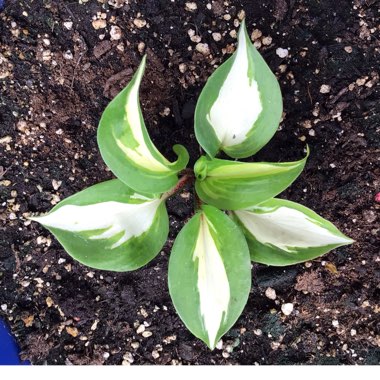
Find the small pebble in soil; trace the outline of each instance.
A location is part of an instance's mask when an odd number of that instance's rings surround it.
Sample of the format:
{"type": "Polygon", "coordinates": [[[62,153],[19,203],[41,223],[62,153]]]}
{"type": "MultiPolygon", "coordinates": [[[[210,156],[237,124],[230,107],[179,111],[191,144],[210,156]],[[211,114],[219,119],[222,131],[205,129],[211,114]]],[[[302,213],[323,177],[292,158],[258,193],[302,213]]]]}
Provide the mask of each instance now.
{"type": "Polygon", "coordinates": [[[201,37],[197,35],[194,35],[190,37],[190,39],[192,42],[199,43],[201,41],[201,37]]]}
{"type": "Polygon", "coordinates": [[[321,85],[320,89],[320,93],[325,94],[330,93],[331,87],[332,86],[324,84],[322,85],[321,85]]]}
{"type": "Polygon", "coordinates": [[[364,86],[364,85],[366,82],[368,78],[369,77],[365,77],[363,78],[358,78],[355,83],[359,86],[364,86]]]}
{"type": "Polygon", "coordinates": [[[206,56],[210,54],[210,50],[208,44],[206,43],[198,43],[196,46],[196,50],[202,54],[206,56]]]}
{"type": "Polygon", "coordinates": [[[195,12],[197,9],[197,4],[194,2],[187,2],[186,1],[185,6],[186,11],[195,12]]]}
{"type": "Polygon", "coordinates": [[[144,42],[139,42],[138,45],[137,50],[138,48],[139,53],[143,54],[145,49],[145,45],[146,46],[144,42]]]}
{"type": "Polygon", "coordinates": [[[99,324],[99,319],[96,319],[92,325],[90,329],[91,331],[95,331],[97,328],[98,322],[99,324]]]}
{"type": "Polygon", "coordinates": [[[134,361],[134,360],[133,356],[131,352],[126,352],[123,356],[123,360],[122,365],[129,365],[133,363],[134,361]]]}
{"type": "Polygon", "coordinates": [[[221,338],[216,345],[215,348],[219,350],[222,350],[223,348],[223,341],[221,338]]]}
{"type": "Polygon", "coordinates": [[[54,190],[58,190],[62,183],[62,181],[59,181],[55,179],[52,180],[52,185],[54,190]]]}
{"type": "Polygon", "coordinates": [[[133,342],[132,341],[131,346],[133,349],[138,349],[140,347],[140,343],[138,342],[133,342]]]}
{"type": "Polygon", "coordinates": [[[71,30],[73,25],[73,22],[71,21],[65,21],[63,24],[63,25],[67,30],[71,30]]]}
{"type": "Polygon", "coordinates": [[[54,305],[54,302],[52,298],[51,297],[47,297],[45,301],[47,305],[49,308],[54,305]]]}
{"type": "Polygon", "coordinates": [[[1,306],[1,310],[4,311],[8,310],[7,309],[7,304],[2,304],[1,306]]]}
{"type": "Polygon", "coordinates": [[[115,25],[112,25],[110,31],[110,37],[111,41],[121,40],[122,34],[121,28],[115,25]]]}
{"type": "Polygon", "coordinates": [[[140,309],[140,314],[145,318],[147,318],[149,315],[145,309],[143,308],[140,309]]]}
{"type": "Polygon", "coordinates": [[[337,320],[333,320],[332,323],[333,327],[338,327],[339,325],[339,321],[337,320]]]}
{"type": "Polygon", "coordinates": [[[102,29],[106,28],[107,23],[106,20],[102,19],[97,19],[92,21],[92,25],[95,30],[102,29]]]}
{"type": "Polygon", "coordinates": [[[141,28],[145,27],[147,22],[145,21],[147,20],[136,18],[133,22],[136,27],[141,29],[141,28]]]}
{"type": "Polygon", "coordinates": [[[258,29],[254,29],[251,35],[251,40],[254,42],[262,37],[262,32],[258,29]]]}
{"type": "Polygon", "coordinates": [[[278,48],[276,49],[276,53],[280,58],[284,58],[288,56],[289,52],[287,49],[282,48],[278,48]]]}
{"type": "Polygon", "coordinates": [[[233,31],[232,29],[229,33],[229,35],[233,38],[237,38],[237,33],[235,29],[233,31]]]}
{"type": "Polygon", "coordinates": [[[157,350],[153,350],[152,353],[153,360],[154,359],[158,359],[160,356],[159,352],[157,350]]]}
{"type": "Polygon", "coordinates": [[[79,333],[78,329],[74,327],[68,327],[70,326],[66,327],[66,332],[70,335],[75,338],[76,337],[77,337],[79,333]]]}
{"type": "Polygon", "coordinates": [[[272,42],[272,37],[268,36],[264,37],[262,39],[262,44],[266,46],[269,46],[272,42]]]}
{"type": "Polygon", "coordinates": [[[166,117],[170,115],[171,111],[169,107],[166,107],[163,109],[164,110],[158,113],[163,117],[166,117]]]}
{"type": "Polygon", "coordinates": [[[182,63],[178,65],[179,69],[179,70],[181,73],[185,73],[187,70],[187,65],[185,63],[182,63]]]}
{"type": "Polygon", "coordinates": [[[147,338],[153,335],[153,333],[149,331],[144,331],[142,334],[143,337],[146,338],[147,338]]]}
{"type": "Polygon", "coordinates": [[[356,329],[351,329],[350,331],[350,335],[353,336],[355,336],[357,333],[356,329]]]}
{"type": "Polygon", "coordinates": [[[294,306],[292,303],[284,303],[286,304],[282,304],[281,309],[282,313],[287,316],[288,316],[293,312],[294,306]]]}
{"type": "Polygon", "coordinates": [[[233,352],[233,346],[231,345],[226,345],[225,350],[226,352],[231,353],[233,352]]]}
{"type": "Polygon", "coordinates": [[[268,287],[265,292],[266,297],[272,300],[275,300],[276,298],[276,292],[273,288],[269,287],[268,287]]]}
{"type": "Polygon", "coordinates": [[[172,336],[167,336],[167,337],[163,339],[163,343],[168,344],[169,344],[174,341],[176,341],[177,337],[176,335],[170,335],[172,336]]]}
{"type": "Polygon", "coordinates": [[[218,42],[219,41],[222,39],[222,35],[220,33],[216,32],[214,32],[213,34],[212,32],[212,36],[214,40],[214,41],[218,42]]]}
{"type": "Polygon", "coordinates": [[[114,7],[115,8],[120,8],[124,6],[127,1],[128,3],[128,0],[108,0],[108,4],[114,7]]]}
{"type": "Polygon", "coordinates": [[[67,50],[67,51],[63,53],[63,57],[68,60],[72,60],[73,59],[73,55],[71,51],[69,50],[67,50]]]}
{"type": "Polygon", "coordinates": [[[136,331],[137,334],[141,334],[145,331],[145,327],[144,325],[140,325],[140,327],[139,325],[136,331]]]}
{"type": "Polygon", "coordinates": [[[344,49],[348,54],[351,54],[353,50],[351,46],[345,46],[344,49]]]}
{"type": "Polygon", "coordinates": [[[254,332],[254,334],[258,336],[261,336],[263,333],[261,329],[256,329],[252,331],[254,332]]]}

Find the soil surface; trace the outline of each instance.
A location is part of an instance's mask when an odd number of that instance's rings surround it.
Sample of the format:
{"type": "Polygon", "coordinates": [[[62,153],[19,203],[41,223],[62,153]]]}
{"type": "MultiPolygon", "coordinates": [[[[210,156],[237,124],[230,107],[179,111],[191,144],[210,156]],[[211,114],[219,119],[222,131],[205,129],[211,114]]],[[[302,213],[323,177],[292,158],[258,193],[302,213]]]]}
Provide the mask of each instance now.
{"type": "Polygon", "coordinates": [[[375,0],[338,1],[334,0],[191,1],[177,0],[70,0],[6,0],[0,2],[0,291],[0,316],[8,321],[22,349],[22,357],[38,364],[380,364],[379,213],[380,170],[379,166],[380,138],[379,36],[380,2],[375,0]],[[168,203],[171,225],[170,238],[158,257],[142,269],[129,273],[114,273],[89,269],[72,260],[47,230],[25,218],[32,213],[47,211],[60,200],[96,183],[113,177],[101,159],[96,142],[97,123],[105,106],[129,81],[144,52],[149,56],[141,93],[144,115],[153,141],[167,158],[174,159],[171,147],[176,143],[185,144],[191,155],[191,165],[200,154],[193,130],[194,108],[202,86],[214,69],[234,51],[237,28],[245,13],[249,31],[257,47],[279,79],[284,99],[284,116],[278,134],[253,159],[278,162],[299,159],[307,142],[312,152],[303,175],[280,197],[303,203],[331,221],[357,242],[311,262],[284,268],[275,268],[254,264],[252,269],[253,287],[248,303],[241,317],[213,352],[188,332],[174,311],[167,288],[167,265],[173,239],[194,210],[190,189],[172,198],[168,203]],[[280,307],[285,303],[292,303],[295,310],[288,316],[283,314],[280,307]],[[276,291],[276,299],[266,297],[268,287],[276,291]]]}

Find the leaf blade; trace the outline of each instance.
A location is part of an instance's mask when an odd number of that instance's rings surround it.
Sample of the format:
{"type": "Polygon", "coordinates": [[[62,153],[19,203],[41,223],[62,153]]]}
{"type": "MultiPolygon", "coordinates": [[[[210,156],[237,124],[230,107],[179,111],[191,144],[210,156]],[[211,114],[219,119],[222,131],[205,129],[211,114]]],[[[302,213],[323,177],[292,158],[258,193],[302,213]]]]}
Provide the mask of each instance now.
{"type": "Polygon", "coordinates": [[[161,193],[168,190],[176,184],[178,172],[186,167],[189,157],[186,149],[182,146],[177,145],[174,149],[178,156],[178,160],[171,164],[157,149],[150,138],[144,122],[139,101],[139,90],[145,67],[146,59],[145,55],[139,67],[129,84],[107,105],[100,120],[97,135],[98,145],[103,159],[115,175],[128,186],[140,192],[161,193]]]}
{"type": "Polygon", "coordinates": [[[313,259],[326,253],[335,248],[353,243],[353,240],[341,233],[333,224],[306,207],[291,201],[274,198],[248,210],[234,210],[234,219],[242,228],[248,243],[253,261],[269,265],[280,266],[290,265],[313,259]]]}
{"type": "Polygon", "coordinates": [[[196,182],[195,185],[198,196],[205,202],[221,209],[234,210],[244,209],[262,202],[275,196],[286,189],[301,173],[306,163],[309,154],[309,150],[306,157],[299,161],[283,163],[247,163],[201,157],[195,165],[196,182]]]}
{"type": "Polygon", "coordinates": [[[54,235],[70,256],[85,265],[98,269],[117,271],[127,271],[136,269],[146,264],[156,256],[164,244],[168,234],[168,218],[165,206],[157,196],[149,196],[138,194],[118,180],[111,180],[90,187],[66,199],[53,208],[47,215],[29,218],[40,223],[54,235]]]}
{"type": "Polygon", "coordinates": [[[251,282],[250,261],[246,243],[240,229],[233,223],[229,223],[229,219],[225,214],[211,206],[203,206],[202,211],[196,214],[181,231],[176,240],[171,253],[169,264],[169,290],[175,307],[179,315],[189,330],[196,336],[201,339],[212,349],[223,334],[229,330],[241,313],[248,298],[251,282]]]}
{"type": "Polygon", "coordinates": [[[282,114],[282,100],[281,91],[276,78],[264,60],[251,43],[243,21],[239,31],[237,51],[211,75],[203,89],[197,103],[195,114],[195,132],[197,140],[210,157],[215,157],[220,149],[233,158],[243,158],[251,156],[263,147],[271,138],[276,131],[282,114]]]}

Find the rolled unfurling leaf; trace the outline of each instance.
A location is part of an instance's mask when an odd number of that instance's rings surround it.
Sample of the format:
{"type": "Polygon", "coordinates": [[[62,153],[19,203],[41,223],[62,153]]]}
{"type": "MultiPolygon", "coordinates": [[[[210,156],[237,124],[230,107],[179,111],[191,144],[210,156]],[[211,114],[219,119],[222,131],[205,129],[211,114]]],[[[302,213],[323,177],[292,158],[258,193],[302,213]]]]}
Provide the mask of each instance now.
{"type": "Polygon", "coordinates": [[[222,212],[211,206],[203,206],[202,211],[197,213],[185,226],[176,238],[170,258],[169,267],[169,290],[175,307],[182,320],[190,331],[213,349],[221,336],[227,332],[239,317],[247,301],[251,285],[251,274],[248,248],[243,234],[237,225],[222,212]]]}
{"type": "Polygon", "coordinates": [[[159,252],[167,239],[169,226],[167,213],[165,205],[160,198],[138,194],[118,180],[111,180],[90,187],[62,201],[47,214],[39,217],[29,218],[38,222],[51,231],[69,254],[75,259],[88,266],[99,269],[117,271],[128,271],[136,269],[151,261],[159,252]]]}
{"type": "Polygon", "coordinates": [[[233,158],[244,158],[252,155],[262,148],[272,137],[277,130],[282,113],[282,100],[281,91],[276,78],[262,57],[251,43],[243,21],[240,29],[238,39],[238,47],[235,53],[211,75],[202,91],[197,103],[195,114],[195,132],[198,141],[209,156],[213,157],[221,150],[233,158]]]}
{"type": "Polygon", "coordinates": [[[337,247],[353,243],[353,240],[341,233],[334,225],[306,207],[291,201],[279,199],[271,199],[247,210],[240,210],[234,211],[234,218],[242,227],[247,239],[253,261],[269,265],[282,266],[294,264],[313,259],[337,247]]]}
{"type": "Polygon", "coordinates": [[[195,185],[198,196],[205,202],[222,209],[231,210],[235,210],[244,209],[257,204],[273,197],[286,189],[301,173],[305,165],[308,155],[305,158],[299,161],[283,163],[265,163],[267,162],[253,163],[240,162],[217,159],[212,159],[202,156],[195,165],[195,169],[196,181],[195,185]]]}
{"type": "Polygon", "coordinates": [[[173,187],[178,180],[177,173],[186,167],[189,157],[185,148],[181,145],[176,145],[172,148],[179,157],[176,162],[171,163],[159,152],[150,139],[143,118],[139,101],[139,89],[145,67],[146,57],[144,57],[137,71],[128,86],[117,95],[108,105],[101,118],[98,130],[98,144],[102,157],[113,173],[123,182],[136,191],[148,193],[162,193],[173,187]]]}

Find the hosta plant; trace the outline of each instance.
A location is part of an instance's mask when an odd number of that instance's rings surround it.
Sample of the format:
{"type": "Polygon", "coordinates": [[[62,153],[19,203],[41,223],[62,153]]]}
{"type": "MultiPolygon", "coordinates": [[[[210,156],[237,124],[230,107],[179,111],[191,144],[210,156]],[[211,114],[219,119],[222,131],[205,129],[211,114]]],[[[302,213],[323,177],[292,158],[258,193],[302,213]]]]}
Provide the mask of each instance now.
{"type": "Polygon", "coordinates": [[[145,56],[130,83],[108,105],[101,118],[97,134],[99,148],[104,161],[117,178],[90,187],[64,200],[45,215],[31,218],[49,229],[70,255],[80,262],[93,268],[114,271],[130,271],[144,266],[160,252],[168,236],[169,224],[165,201],[189,183],[195,184],[196,209],[175,240],[170,256],[168,280],[170,294],[179,316],[190,331],[213,349],[218,341],[235,323],[247,302],[251,285],[251,262],[282,266],[298,263],[315,258],[335,248],[353,242],[332,224],[302,205],[276,197],[298,177],[304,168],[309,152],[299,161],[282,163],[248,162],[215,158],[221,151],[236,160],[250,157],[268,143],[278,127],[282,113],[282,97],[277,79],[250,41],[243,22],[239,32],[237,50],[208,80],[199,98],[195,113],[195,135],[205,154],[198,159],[193,170],[186,168],[189,157],[185,147],[178,145],[172,147],[179,158],[174,162],[168,161],[153,144],[144,123],[139,101],[139,89],[145,67],[145,56]]]}

